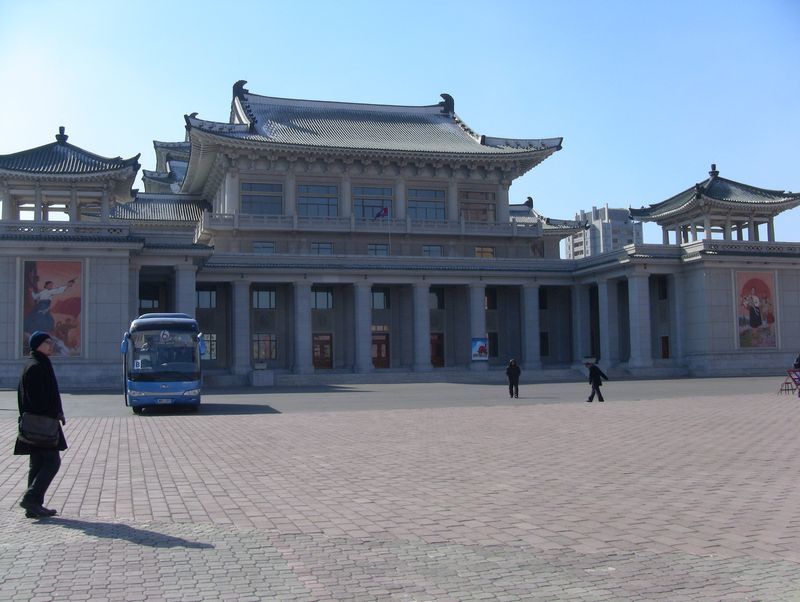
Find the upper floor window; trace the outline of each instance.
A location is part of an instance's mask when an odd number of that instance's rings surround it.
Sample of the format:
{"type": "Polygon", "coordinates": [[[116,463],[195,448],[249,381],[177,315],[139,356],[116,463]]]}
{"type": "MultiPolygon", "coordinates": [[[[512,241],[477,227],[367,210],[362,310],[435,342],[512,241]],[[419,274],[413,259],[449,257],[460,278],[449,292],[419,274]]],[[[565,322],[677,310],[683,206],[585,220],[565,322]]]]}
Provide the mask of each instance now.
{"type": "Polygon", "coordinates": [[[429,301],[430,309],[445,309],[445,304],[444,289],[437,287],[431,287],[429,293],[429,301]]]}
{"type": "Polygon", "coordinates": [[[333,255],[333,246],[331,242],[311,242],[311,255],[333,255]]]}
{"type": "Polygon", "coordinates": [[[252,291],[252,309],[275,309],[276,305],[276,293],[275,289],[263,289],[261,290],[257,289],[252,291]]]}
{"type": "Polygon", "coordinates": [[[275,253],[275,243],[270,241],[254,241],[253,244],[253,253],[258,254],[271,255],[275,253]]]}
{"type": "Polygon", "coordinates": [[[312,309],[333,309],[334,305],[333,291],[329,288],[312,288],[311,297],[311,305],[312,309]]]}
{"type": "Polygon", "coordinates": [[[497,298],[497,289],[493,287],[486,287],[485,292],[485,310],[496,310],[498,301],[497,298]]]}
{"type": "Polygon", "coordinates": [[[445,208],[446,199],[444,190],[410,188],[407,192],[407,216],[413,219],[432,221],[444,221],[446,213],[445,208]]]}
{"type": "Polygon", "coordinates": [[[388,309],[390,308],[390,302],[389,289],[385,288],[373,288],[372,293],[372,308],[377,310],[388,309]]]}
{"type": "Polygon", "coordinates": [[[422,250],[423,256],[430,257],[443,257],[443,249],[441,245],[423,245],[422,250]]]}
{"type": "Polygon", "coordinates": [[[393,188],[377,187],[354,186],[352,189],[353,209],[353,213],[356,218],[374,219],[382,217],[392,217],[392,208],[393,188]]]}
{"type": "Polygon", "coordinates": [[[338,214],[338,186],[334,185],[298,185],[297,192],[297,201],[298,215],[310,217],[336,217],[338,214]]]}
{"type": "Polygon", "coordinates": [[[465,221],[482,222],[496,222],[496,205],[494,192],[468,191],[459,191],[459,205],[460,215],[465,221]]]}
{"type": "Polygon", "coordinates": [[[486,246],[475,246],[475,257],[484,258],[495,258],[495,248],[486,246]]]}
{"type": "Polygon", "coordinates": [[[368,255],[373,256],[389,256],[389,248],[387,243],[372,243],[368,245],[368,255]]]}
{"type": "Polygon", "coordinates": [[[240,186],[240,202],[241,212],[246,214],[267,215],[281,215],[283,211],[283,184],[277,183],[242,182],[240,186]]]}
{"type": "Polygon", "coordinates": [[[213,309],[217,307],[216,290],[196,290],[196,307],[199,309],[213,309]]]}

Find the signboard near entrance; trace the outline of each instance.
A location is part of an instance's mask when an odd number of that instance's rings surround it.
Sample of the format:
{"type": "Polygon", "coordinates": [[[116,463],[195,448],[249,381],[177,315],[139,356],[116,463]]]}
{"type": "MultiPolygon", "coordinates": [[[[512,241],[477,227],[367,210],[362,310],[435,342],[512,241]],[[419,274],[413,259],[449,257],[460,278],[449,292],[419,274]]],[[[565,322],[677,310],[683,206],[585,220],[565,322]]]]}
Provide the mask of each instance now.
{"type": "Polygon", "coordinates": [[[473,361],[488,361],[489,357],[488,346],[488,338],[472,338],[471,347],[471,356],[473,361]]]}

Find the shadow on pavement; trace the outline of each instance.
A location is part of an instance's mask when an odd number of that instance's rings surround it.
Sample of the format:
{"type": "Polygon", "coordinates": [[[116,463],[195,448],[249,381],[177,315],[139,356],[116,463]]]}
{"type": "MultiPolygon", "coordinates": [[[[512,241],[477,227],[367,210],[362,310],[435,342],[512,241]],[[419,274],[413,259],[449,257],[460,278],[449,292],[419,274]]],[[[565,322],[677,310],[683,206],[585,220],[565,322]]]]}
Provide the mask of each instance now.
{"type": "Polygon", "coordinates": [[[166,548],[179,547],[199,549],[211,549],[215,547],[211,544],[189,541],[184,539],[152,531],[134,528],[120,523],[110,523],[94,522],[56,517],[41,520],[42,523],[55,524],[70,529],[80,530],[90,536],[101,538],[124,540],[140,545],[158,548],[166,548]]]}
{"type": "Polygon", "coordinates": [[[154,406],[144,408],[141,416],[150,416],[183,415],[191,414],[200,416],[207,415],[235,415],[258,414],[280,414],[280,411],[268,405],[262,404],[213,403],[201,403],[198,409],[190,409],[173,406],[154,406]]]}

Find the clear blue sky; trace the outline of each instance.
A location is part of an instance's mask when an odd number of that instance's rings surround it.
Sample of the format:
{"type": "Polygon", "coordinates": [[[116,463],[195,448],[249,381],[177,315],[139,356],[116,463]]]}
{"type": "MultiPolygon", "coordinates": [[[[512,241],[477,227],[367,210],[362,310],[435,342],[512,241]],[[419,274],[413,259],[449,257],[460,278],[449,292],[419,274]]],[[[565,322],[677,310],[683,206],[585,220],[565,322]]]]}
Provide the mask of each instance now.
{"type": "MultiPolygon", "coordinates": [[[[800,4],[797,0],[653,1],[523,0],[394,2],[364,1],[163,2],[0,0],[0,155],[51,143],[59,125],[65,125],[71,142],[96,154],[129,157],[141,152],[144,169],[155,169],[152,140],[183,140],[185,113],[197,112],[204,119],[227,121],[233,82],[245,78],[252,93],[283,97],[408,105],[436,104],[442,91],[453,95],[457,113],[479,134],[519,138],[564,137],[564,149],[514,183],[510,196],[512,203],[533,196],[537,210],[550,217],[572,218],[578,210],[604,205],[627,207],[659,202],[706,178],[712,161],[724,177],[765,188],[800,191],[800,4]]],[[[777,239],[800,242],[800,207],[777,218],[777,239]]],[[[660,230],[649,226],[645,231],[646,242],[661,242],[660,230]]]]}

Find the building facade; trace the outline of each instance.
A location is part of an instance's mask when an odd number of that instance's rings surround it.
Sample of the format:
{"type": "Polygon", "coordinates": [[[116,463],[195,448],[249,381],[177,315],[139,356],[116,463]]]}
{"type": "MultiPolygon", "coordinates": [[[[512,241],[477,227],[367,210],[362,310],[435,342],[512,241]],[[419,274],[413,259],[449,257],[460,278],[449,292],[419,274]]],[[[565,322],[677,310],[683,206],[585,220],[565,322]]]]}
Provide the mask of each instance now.
{"type": "Polygon", "coordinates": [[[131,319],[146,312],[177,311],[197,316],[209,348],[203,362],[208,381],[223,384],[283,384],[349,380],[481,378],[516,357],[531,380],[576,377],[583,357],[594,356],[616,374],[632,376],[777,372],[794,357],[800,333],[800,245],[758,242],[759,225],[768,225],[777,213],[800,204],[800,196],[746,187],[733,193],[760,196],[759,206],[740,198],[715,200],[723,180],[714,175],[688,204],[681,196],[630,214],[639,221],[652,220],[684,237],[677,243],[634,245],[582,259],[560,259],[559,241],[586,228],[584,221],[552,219],[508,204],[511,182],[561,149],[561,138],[509,139],[478,135],[456,114],[451,96],[432,106],[411,107],[283,99],[252,94],[239,82],[234,84],[229,121],[217,122],[186,115],[186,139],[178,142],[155,142],[156,170],[143,172],[144,192],[131,192],[139,159],[102,158],[69,143],[62,129],[53,144],[0,157],[0,271],[4,325],[0,332],[0,385],[14,385],[31,329],[50,330],[58,340],[57,370],[65,386],[117,386],[122,378],[119,342],[131,319]],[[739,208],[727,231],[722,216],[739,208]]]}

